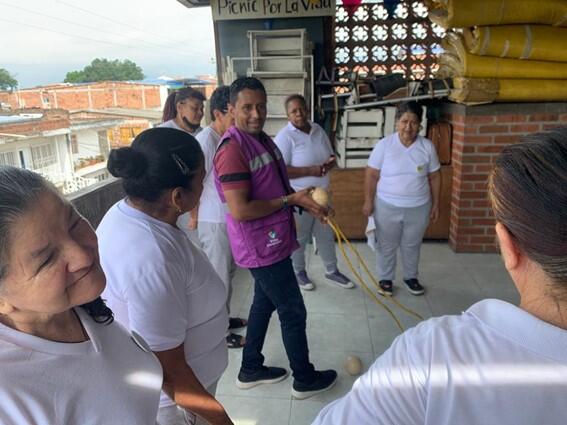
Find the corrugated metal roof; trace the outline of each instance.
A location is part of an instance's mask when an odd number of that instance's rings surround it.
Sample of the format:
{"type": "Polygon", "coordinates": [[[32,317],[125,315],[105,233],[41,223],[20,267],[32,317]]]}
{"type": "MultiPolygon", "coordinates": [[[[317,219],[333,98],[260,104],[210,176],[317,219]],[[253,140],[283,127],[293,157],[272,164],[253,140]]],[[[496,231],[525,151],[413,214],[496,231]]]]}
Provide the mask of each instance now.
{"type": "Polygon", "coordinates": [[[0,125],[5,124],[12,123],[16,123],[29,121],[41,119],[42,115],[43,114],[35,114],[38,116],[32,115],[0,115],[0,125]]]}

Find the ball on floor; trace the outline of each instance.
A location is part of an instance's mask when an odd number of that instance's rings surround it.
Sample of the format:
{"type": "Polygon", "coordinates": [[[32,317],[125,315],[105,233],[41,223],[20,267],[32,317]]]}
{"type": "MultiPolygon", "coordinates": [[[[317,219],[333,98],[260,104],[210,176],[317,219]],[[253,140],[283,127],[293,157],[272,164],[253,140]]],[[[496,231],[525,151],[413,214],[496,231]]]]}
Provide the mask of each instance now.
{"type": "Polygon", "coordinates": [[[361,374],[363,368],[361,360],[359,357],[353,355],[349,355],[346,359],[344,366],[346,371],[351,375],[353,376],[361,374]]]}

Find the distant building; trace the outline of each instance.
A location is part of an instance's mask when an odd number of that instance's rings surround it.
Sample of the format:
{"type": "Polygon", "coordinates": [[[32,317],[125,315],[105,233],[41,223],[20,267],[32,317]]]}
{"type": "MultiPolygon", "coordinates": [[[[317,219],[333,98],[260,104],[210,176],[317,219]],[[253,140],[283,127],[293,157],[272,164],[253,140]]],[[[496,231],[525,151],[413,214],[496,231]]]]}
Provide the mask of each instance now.
{"type": "Polygon", "coordinates": [[[168,94],[167,86],[158,84],[147,84],[139,82],[121,82],[106,81],[102,82],[74,84],[66,83],[7,91],[0,91],[0,103],[4,108],[9,107],[13,110],[25,108],[60,109],[72,110],[89,108],[94,109],[114,108],[118,107],[136,109],[162,109],[168,94]]]}
{"type": "Polygon", "coordinates": [[[43,175],[64,192],[69,190],[66,186],[73,186],[73,166],[71,153],[69,147],[70,122],[68,112],[59,109],[44,111],[39,110],[23,111],[17,114],[5,115],[0,115],[0,165],[9,165],[33,170],[43,175]]]}
{"type": "Polygon", "coordinates": [[[28,109],[0,114],[0,165],[9,165],[33,170],[43,175],[60,189],[63,193],[67,194],[110,178],[106,165],[110,149],[129,145],[135,136],[159,121],[161,117],[161,111],[127,110],[83,110],[72,112],[60,109],[28,109]]]}

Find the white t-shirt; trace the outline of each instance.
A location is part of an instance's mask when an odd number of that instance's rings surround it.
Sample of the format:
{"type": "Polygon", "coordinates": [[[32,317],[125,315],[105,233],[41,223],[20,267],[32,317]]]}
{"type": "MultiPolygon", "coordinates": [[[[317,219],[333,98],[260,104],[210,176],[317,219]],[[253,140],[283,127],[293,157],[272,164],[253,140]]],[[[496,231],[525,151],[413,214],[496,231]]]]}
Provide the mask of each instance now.
{"type": "Polygon", "coordinates": [[[171,119],[160,124],[156,127],[163,128],[171,128],[186,132],[190,134],[195,137],[198,134],[203,130],[202,127],[198,127],[194,132],[189,132],[178,126],[174,119],[171,119]]]}
{"type": "MultiPolygon", "coordinates": [[[[293,167],[304,167],[317,165],[321,165],[326,162],[333,153],[329,139],[324,130],[317,123],[310,123],[311,127],[309,135],[298,129],[289,122],[286,126],[278,132],[274,140],[281,152],[286,165],[293,167]]],[[[318,187],[328,188],[330,179],[328,174],[320,177],[309,176],[290,179],[291,186],[297,191],[313,186],[318,187]]]]}
{"type": "Polygon", "coordinates": [[[416,141],[407,148],[400,141],[398,132],[382,138],[375,146],[368,161],[368,167],[380,170],[380,177],[377,187],[377,197],[390,204],[399,207],[416,207],[426,204],[431,198],[428,175],[440,169],[440,164],[434,146],[431,141],[421,136],[417,137],[416,141]]]}
{"type": "Polygon", "coordinates": [[[162,384],[162,370],[159,362],[152,353],[141,348],[124,328],[116,322],[107,325],[95,323],[80,307],[76,311],[90,340],[80,343],[63,343],[51,341],[17,331],[0,323],[0,424],[7,425],[35,424],[40,425],[87,425],[116,424],[129,425],[156,424],[159,396],[162,384]]]}
{"type": "Polygon", "coordinates": [[[202,148],[205,160],[205,167],[206,175],[203,182],[203,191],[200,199],[198,217],[199,221],[215,223],[225,223],[228,210],[227,206],[221,202],[220,198],[216,189],[214,179],[214,167],[213,160],[221,137],[212,127],[208,126],[199,133],[196,138],[202,148]]]}
{"type": "Polygon", "coordinates": [[[354,385],[347,395],[325,407],[313,424],[318,425],[348,424],[367,425],[397,424],[412,425],[496,424],[507,425],[563,425],[567,421],[567,331],[544,322],[517,307],[500,300],[484,300],[472,306],[460,316],[446,316],[428,320],[407,331],[396,339],[391,346],[354,385]]]}
{"type": "MultiPolygon", "coordinates": [[[[182,230],[153,218],[130,206],[122,199],[107,212],[97,230],[101,263],[107,278],[107,286],[102,296],[114,311],[116,319],[128,328],[138,332],[155,352],[170,350],[183,344],[187,362],[203,386],[207,387],[220,378],[228,363],[228,357],[225,337],[228,326],[228,316],[226,307],[227,289],[202,251],[193,245],[182,230]]],[[[172,405],[173,401],[163,393],[160,406],[172,405]]]]}

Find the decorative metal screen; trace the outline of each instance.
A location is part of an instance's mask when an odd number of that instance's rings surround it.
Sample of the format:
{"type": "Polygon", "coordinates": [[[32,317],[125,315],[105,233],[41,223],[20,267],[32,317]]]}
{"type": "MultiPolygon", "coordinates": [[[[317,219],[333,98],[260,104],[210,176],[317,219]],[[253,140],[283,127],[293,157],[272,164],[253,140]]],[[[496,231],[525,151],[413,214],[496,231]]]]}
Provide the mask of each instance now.
{"type": "Polygon", "coordinates": [[[374,0],[364,2],[358,6],[337,5],[335,19],[335,62],[340,75],[352,70],[362,76],[382,75],[393,73],[402,73],[407,79],[420,80],[432,77],[438,66],[436,62],[437,55],[442,51],[440,43],[445,35],[445,30],[427,19],[428,10],[422,1],[410,1],[374,0]]]}

